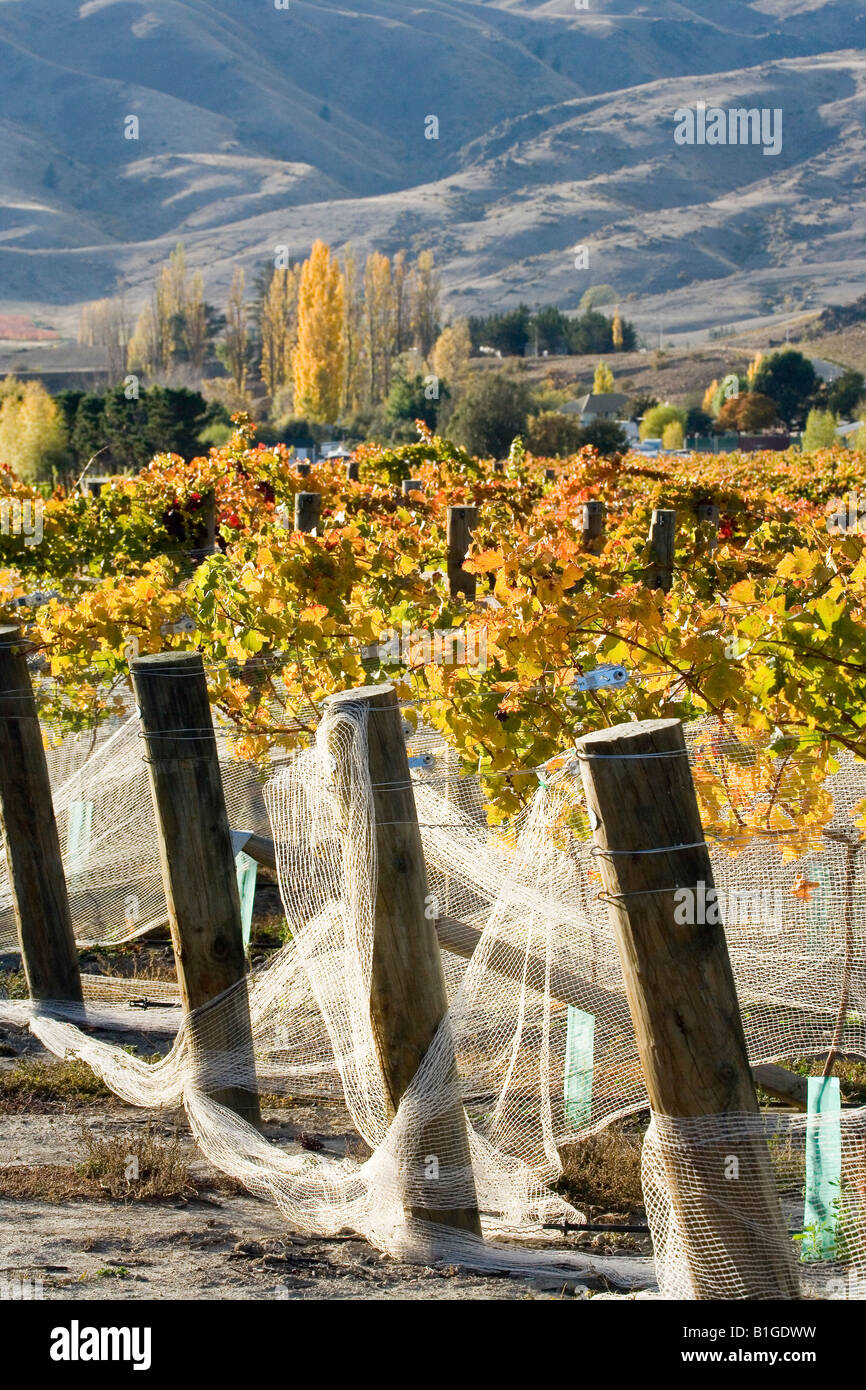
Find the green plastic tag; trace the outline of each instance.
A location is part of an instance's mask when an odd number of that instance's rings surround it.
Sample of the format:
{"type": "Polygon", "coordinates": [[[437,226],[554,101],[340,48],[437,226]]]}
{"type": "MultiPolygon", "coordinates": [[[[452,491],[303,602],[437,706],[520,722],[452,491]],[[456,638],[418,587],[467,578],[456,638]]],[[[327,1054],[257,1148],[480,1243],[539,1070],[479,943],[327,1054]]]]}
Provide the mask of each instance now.
{"type": "Polygon", "coordinates": [[[841,1104],[839,1080],[834,1077],[808,1077],[808,1110],[806,1141],[806,1169],[804,1233],[801,1245],[801,1260],[835,1259],[837,1255],[837,1237],[841,1192],[841,1104]]]}
{"type": "Polygon", "coordinates": [[[568,1005],[564,1090],[564,1105],[566,1118],[577,1127],[587,1124],[591,1118],[595,1019],[593,1015],[568,1005]]]}
{"type": "Polygon", "coordinates": [[[241,850],[235,857],[239,898],[240,898],[242,930],[244,949],[248,950],[250,944],[252,919],[258,867],[257,862],[241,850]]]}
{"type": "Polygon", "coordinates": [[[89,860],[94,802],[70,802],[68,813],[67,834],[67,852],[66,869],[68,875],[84,871],[89,860]]]}

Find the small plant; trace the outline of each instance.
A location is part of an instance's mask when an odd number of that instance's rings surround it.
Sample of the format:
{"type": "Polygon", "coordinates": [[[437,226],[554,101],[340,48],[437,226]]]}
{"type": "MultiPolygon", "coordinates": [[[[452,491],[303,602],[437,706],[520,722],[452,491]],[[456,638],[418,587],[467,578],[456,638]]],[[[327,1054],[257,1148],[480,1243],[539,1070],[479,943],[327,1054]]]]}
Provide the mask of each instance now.
{"type": "Polygon", "coordinates": [[[641,1155],[643,1134],[620,1125],[611,1125],[605,1129],[563,1149],[561,1153],[563,1171],[556,1188],[569,1201],[576,1205],[593,1205],[620,1212],[643,1211],[643,1196],[641,1184],[641,1155]]]}
{"type": "Polygon", "coordinates": [[[77,1168],[84,1178],[97,1180],[100,1187],[113,1197],[137,1200],[176,1197],[195,1197],[197,1189],[182,1153],[179,1137],[176,1132],[169,1141],[157,1135],[150,1126],[141,1133],[104,1138],[95,1136],[82,1125],[79,1131],[86,1150],[86,1158],[77,1168]]]}

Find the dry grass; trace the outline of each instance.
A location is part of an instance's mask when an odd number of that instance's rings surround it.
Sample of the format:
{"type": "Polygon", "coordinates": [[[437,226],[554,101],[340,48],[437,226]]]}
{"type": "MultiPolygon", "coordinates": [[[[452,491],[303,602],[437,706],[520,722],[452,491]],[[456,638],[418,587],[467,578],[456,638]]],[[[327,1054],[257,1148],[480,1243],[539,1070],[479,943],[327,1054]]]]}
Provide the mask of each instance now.
{"type": "Polygon", "coordinates": [[[80,960],[82,971],[117,978],[176,982],[177,975],[171,946],[137,942],[116,947],[107,947],[90,949],[82,953],[80,960]]]}
{"type": "Polygon", "coordinates": [[[86,1151],[86,1159],[75,1169],[85,1178],[97,1182],[100,1189],[113,1198],[140,1200],[192,1197],[196,1195],[197,1187],[190,1173],[177,1133],[167,1141],[155,1133],[150,1126],[139,1132],[109,1137],[98,1137],[82,1125],[79,1132],[86,1151]]]}
{"type": "Polygon", "coordinates": [[[77,1060],[53,1062],[31,1061],[0,1071],[0,1113],[36,1112],[61,1108],[78,1107],[116,1100],[112,1093],[85,1062],[77,1060]]]}
{"type": "Polygon", "coordinates": [[[566,1146],[560,1151],[564,1169],[556,1188],[575,1206],[597,1208],[604,1212],[643,1213],[643,1197],[640,1180],[643,1133],[632,1127],[614,1124],[576,1144],[566,1146]]]}
{"type": "Polygon", "coordinates": [[[12,1165],[0,1167],[0,1197],[60,1203],[76,1199],[118,1201],[122,1202],[196,1200],[209,1190],[235,1195],[245,1189],[228,1176],[201,1180],[191,1173],[177,1133],[168,1141],[148,1128],[140,1132],[111,1137],[98,1137],[81,1125],[79,1132],[86,1155],[78,1164],[12,1165]]]}

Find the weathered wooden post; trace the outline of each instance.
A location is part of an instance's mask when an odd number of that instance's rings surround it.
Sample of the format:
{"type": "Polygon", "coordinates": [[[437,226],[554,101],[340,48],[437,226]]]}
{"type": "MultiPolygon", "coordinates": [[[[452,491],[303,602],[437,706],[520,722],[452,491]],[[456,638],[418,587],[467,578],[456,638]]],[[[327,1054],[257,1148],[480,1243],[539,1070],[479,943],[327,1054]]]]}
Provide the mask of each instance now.
{"type": "Polygon", "coordinates": [[[4,625],[0,627],[0,816],[22,960],[31,999],[41,1001],[83,1002],[80,973],[41,728],[26,659],[27,644],[18,625],[4,625]]]}
{"type": "Polygon", "coordinates": [[[303,461],[299,461],[296,465],[296,470],[299,476],[306,477],[310,475],[311,469],[310,463],[303,461]]]}
{"type": "MultiPolygon", "coordinates": [[[[696,921],[683,924],[677,918],[709,914],[677,911],[676,890],[691,889],[695,906],[713,887],[713,877],[680,722],[672,718],[622,724],[584,736],[577,745],[588,809],[651,1108],[662,1117],[690,1118],[759,1114],[723,926],[696,921]]],[[[697,1298],[723,1297],[720,1288],[738,1286],[742,1298],[799,1296],[792,1245],[783,1220],[766,1141],[753,1135],[696,1144],[688,1153],[690,1191],[681,1191],[677,1163],[667,1164],[667,1179],[697,1298]],[[728,1160],[736,1158],[737,1178],[728,1160]]]]}
{"type": "Polygon", "coordinates": [[[557,474],[555,468],[547,467],[544,471],[545,481],[552,481],[556,479],[557,474]]]}
{"type": "Polygon", "coordinates": [[[245,975],[246,969],[235,864],[203,662],[199,653],[173,652],[134,658],[129,665],[143,728],[159,841],[161,866],[182,1001],[187,1012],[200,1009],[225,993],[226,997],[194,1026],[191,1040],[204,1091],[254,1124],[260,1121],[245,975]]]}
{"type": "Polygon", "coordinates": [[[423,490],[421,481],[417,479],[403,479],[401,485],[403,495],[408,497],[411,492],[420,492],[423,490]]]}
{"type": "Polygon", "coordinates": [[[605,502],[598,500],[589,500],[583,504],[581,529],[583,547],[588,550],[597,551],[603,547],[606,512],[605,502]]]}
{"type": "Polygon", "coordinates": [[[348,460],[345,465],[346,477],[347,481],[359,481],[359,462],[356,460],[348,460]]]}
{"type": "Polygon", "coordinates": [[[210,491],[203,495],[198,513],[195,539],[192,554],[196,556],[206,556],[214,553],[216,546],[216,508],[214,491],[210,491]]]}
{"type": "Polygon", "coordinates": [[[478,509],[474,506],[448,506],[447,511],[447,571],[451,598],[463,594],[470,603],[476,600],[476,577],[463,569],[463,563],[471,543],[472,533],[478,522],[478,509]]]}
{"type": "MultiPolygon", "coordinates": [[[[428,916],[428,883],[399,705],[392,685],[386,684],[338,693],[324,702],[332,709],[364,704],[368,711],[368,763],[373,796],[378,867],[370,1003],[373,1032],[391,1117],[395,1114],[449,1007],[434,920],[428,916]]],[[[406,1158],[411,1170],[411,1188],[406,1197],[407,1215],[481,1234],[464,1113],[460,1097],[452,1045],[445,1106],[439,1101],[436,1114],[418,1128],[415,1151],[406,1158]],[[435,1205],[436,1192],[457,1187],[467,1198],[454,1209],[435,1205]]],[[[336,741],[332,750],[337,761],[335,777],[338,790],[347,784],[352,771],[339,760],[345,757],[344,746],[336,741]]]]}
{"type": "Polygon", "coordinates": [[[672,509],[653,509],[649,537],[652,558],[644,579],[646,587],[667,591],[672,587],[675,549],[676,523],[676,512],[672,509]]]}
{"type": "Polygon", "coordinates": [[[696,507],[696,517],[699,524],[704,530],[704,536],[699,539],[700,548],[712,550],[718,546],[718,536],[720,520],[720,511],[718,506],[710,502],[699,502],[696,507]]]}
{"type": "Polygon", "coordinates": [[[299,531],[310,532],[318,528],[321,518],[322,498],[320,493],[299,492],[295,496],[295,529],[299,531]]]}

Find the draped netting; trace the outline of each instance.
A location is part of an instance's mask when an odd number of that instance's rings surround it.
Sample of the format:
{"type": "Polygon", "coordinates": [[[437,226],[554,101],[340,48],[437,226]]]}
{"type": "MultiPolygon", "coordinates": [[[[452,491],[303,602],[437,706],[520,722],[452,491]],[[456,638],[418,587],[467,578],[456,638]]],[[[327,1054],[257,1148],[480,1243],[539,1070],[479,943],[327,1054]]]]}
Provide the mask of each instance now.
{"type": "MultiPolygon", "coordinates": [[[[377,864],[364,706],[343,703],[325,711],[311,746],[256,767],[233,756],[230,731],[217,729],[231,827],[272,837],[289,941],[234,991],[183,1019],[172,983],[86,976],[85,1019],[71,1005],[0,1001],[0,1019],[24,1021],[54,1053],[85,1059],[123,1099],[141,1107],[184,1103],[200,1149],[219,1167],[276,1204],[297,1230],[328,1235],[349,1227],[386,1251],[413,1258],[446,1258],[489,1267],[586,1265],[587,1257],[515,1248],[517,1236],[540,1238],[545,1224],[582,1218],[552,1187],[562,1172],[561,1150],[647,1105],[616,947],[592,850],[578,766],[567,754],[542,772],[522,812],[497,826],[479,778],[466,774],[440,734],[423,723],[406,729],[414,791],[449,1000],[448,1012],[394,1119],[389,1118],[369,1012],[377,864]],[[336,1106],[353,1141],[337,1154],[276,1145],[210,1098],[218,1086],[256,1084],[263,1093],[306,1097],[336,1106]],[[419,1156],[420,1135],[453,1106],[453,1052],[468,1126],[471,1173],[452,1151],[419,1156]],[[129,1003],[143,994],[152,1007],[135,1015],[135,1026],[177,1033],[168,1056],[153,1064],[83,1029],[131,1027],[129,1003]],[[410,1207],[452,1209],[469,1203],[475,1190],[487,1242],[406,1216],[410,1207]],[[254,1043],[255,1079],[243,1046],[218,1052],[207,1044],[247,993],[254,1043]],[[334,785],[335,749],[343,770],[339,799],[334,785]]],[[[747,735],[732,738],[700,723],[687,733],[752,1063],[837,1051],[866,1057],[866,971],[863,857],[855,818],[866,790],[863,766],[845,754],[815,770],[807,751],[794,754],[747,735]]],[[[166,920],[153,813],[137,718],[120,718],[91,746],[79,735],[48,752],[79,943],[127,940],[166,920]],[[135,921],[120,912],[132,897],[140,902],[135,921]]],[[[707,1203],[732,1206],[732,1187],[722,1174],[702,1171],[700,1154],[760,1137],[769,1144],[789,1229],[801,1231],[804,1177],[816,1128],[813,1117],[776,1114],[684,1121],[653,1115],[644,1148],[644,1188],[661,1290],[674,1297],[694,1292],[685,1259],[690,1223],[706,1222],[707,1203]]],[[[849,1293],[865,1275],[866,1114],[847,1108],[842,1116],[841,1166],[832,1245],[802,1265],[802,1284],[849,1293]]],[[[739,1296],[729,1257],[707,1229],[701,1243],[718,1298],[739,1296]]],[[[746,1223],[755,1219],[745,1173],[733,1201],[746,1223]]],[[[622,1278],[647,1279],[639,1261],[622,1260],[622,1278]]]]}

